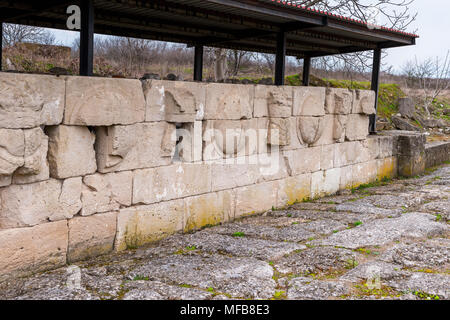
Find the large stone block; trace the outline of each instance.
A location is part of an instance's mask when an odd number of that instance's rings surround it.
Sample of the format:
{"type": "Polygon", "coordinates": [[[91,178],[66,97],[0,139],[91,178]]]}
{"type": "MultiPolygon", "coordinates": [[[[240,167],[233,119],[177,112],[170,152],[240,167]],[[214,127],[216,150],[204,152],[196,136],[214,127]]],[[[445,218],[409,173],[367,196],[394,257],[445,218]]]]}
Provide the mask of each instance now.
{"type": "Polygon", "coordinates": [[[64,116],[64,124],[72,125],[91,126],[108,126],[118,124],[131,124],[145,121],[145,101],[141,83],[139,80],[129,79],[104,78],[94,77],[68,77],[66,84],[66,106],[64,116]]]}
{"type": "Polygon", "coordinates": [[[369,117],[365,115],[357,114],[348,115],[346,135],[346,140],[350,141],[359,140],[363,140],[367,138],[369,131],[369,117]]]}
{"type": "Polygon", "coordinates": [[[297,132],[299,140],[303,143],[310,146],[314,145],[321,137],[325,129],[326,124],[325,117],[315,117],[309,116],[303,117],[298,117],[297,132]]]}
{"type": "Polygon", "coordinates": [[[254,117],[267,117],[284,118],[291,117],[292,113],[293,99],[293,88],[289,86],[272,86],[256,85],[255,88],[254,113],[254,117]]]}
{"type": "Polygon", "coordinates": [[[71,126],[59,125],[61,126],[51,127],[47,130],[49,137],[49,146],[48,157],[50,168],[50,173],[53,178],[65,178],[85,175],[94,173],[97,168],[94,149],[95,135],[86,127],[71,126]]]}
{"type": "Polygon", "coordinates": [[[336,142],[343,142],[345,141],[347,125],[348,117],[347,115],[337,115],[334,117],[333,128],[333,140],[336,142]]]}
{"type": "Polygon", "coordinates": [[[355,90],[354,93],[352,113],[357,114],[363,114],[370,115],[375,113],[375,92],[371,90],[355,90]]]}
{"type": "Polygon", "coordinates": [[[395,157],[388,157],[390,158],[385,158],[377,160],[377,178],[380,182],[384,179],[391,179],[396,177],[398,172],[397,162],[397,158],[395,157]]]}
{"type": "Polygon", "coordinates": [[[205,112],[206,96],[206,84],[195,82],[172,81],[156,80],[146,80],[143,85],[146,102],[146,121],[166,121],[176,123],[194,122],[196,120],[202,120],[205,112]]]}
{"type": "Polygon", "coordinates": [[[278,182],[279,188],[278,186],[277,201],[277,208],[282,207],[306,200],[311,198],[311,174],[302,174],[304,175],[299,175],[280,180],[278,182]]]}
{"type": "Polygon", "coordinates": [[[0,281],[16,277],[26,276],[31,273],[37,272],[64,266],[66,263],[66,256],[68,244],[68,229],[66,220],[57,222],[46,223],[34,227],[0,230],[0,241],[1,245],[0,256],[0,281]]]}
{"type": "Polygon", "coordinates": [[[270,118],[268,125],[268,136],[267,140],[270,145],[279,146],[287,146],[291,144],[291,135],[290,130],[291,126],[290,123],[290,119],[284,118],[270,118]]]}
{"type": "Polygon", "coordinates": [[[68,221],[69,234],[67,258],[68,262],[70,263],[105,254],[113,250],[115,235],[116,237],[117,212],[109,212],[107,213],[99,214],[88,217],[77,217],[68,221]]]}
{"type": "Polygon", "coordinates": [[[340,168],[329,169],[329,170],[314,172],[311,177],[311,194],[313,198],[320,197],[333,194],[337,192],[340,188],[341,176],[341,172],[340,168]]]}
{"type": "Polygon", "coordinates": [[[349,189],[353,187],[353,165],[348,165],[350,166],[341,167],[340,182],[340,190],[349,189]]]}
{"type": "Polygon", "coordinates": [[[259,127],[266,124],[260,119],[253,119],[249,120],[215,120],[205,121],[203,125],[203,139],[204,143],[203,152],[203,160],[213,160],[251,155],[257,153],[259,149],[263,149],[262,144],[267,143],[267,128],[261,128],[259,127]]]}
{"type": "Polygon", "coordinates": [[[81,195],[82,205],[81,215],[86,216],[96,213],[112,211],[117,210],[123,206],[131,206],[132,190],[132,182],[133,174],[130,170],[125,172],[123,172],[104,174],[96,174],[84,177],[81,195]]]}
{"type": "Polygon", "coordinates": [[[144,206],[138,206],[120,210],[117,221],[117,231],[115,243],[115,250],[122,251],[128,248],[134,248],[152,242],[157,241],[169,235],[184,230],[185,201],[182,199],[144,206]]]}
{"type": "Polygon", "coordinates": [[[347,142],[336,144],[334,164],[335,167],[342,167],[350,165],[358,162],[358,160],[360,143],[356,141],[347,142]]]}
{"type": "Polygon", "coordinates": [[[184,229],[185,232],[198,229],[207,226],[216,225],[225,221],[233,220],[234,216],[234,193],[230,190],[221,192],[211,193],[194,197],[186,198],[186,215],[185,219],[186,223],[184,229]]]}
{"type": "Polygon", "coordinates": [[[12,185],[8,187],[0,189],[0,229],[33,226],[47,222],[71,218],[78,213],[81,208],[80,193],[81,195],[81,177],[61,181],[52,179],[47,181],[23,185],[12,185]]]}
{"type": "Polygon", "coordinates": [[[394,137],[390,136],[378,136],[379,144],[379,158],[386,158],[394,156],[397,154],[396,145],[396,140],[394,137]]]}
{"type": "Polygon", "coordinates": [[[37,128],[24,130],[25,147],[24,152],[24,165],[17,170],[14,174],[13,183],[18,184],[30,183],[37,182],[49,179],[49,165],[47,160],[48,144],[48,138],[40,127],[37,128]]]}
{"type": "Polygon", "coordinates": [[[308,148],[286,151],[284,153],[285,160],[287,164],[289,175],[297,175],[314,172],[320,170],[320,163],[322,148],[320,147],[314,147],[308,148]]]}
{"type": "Polygon", "coordinates": [[[283,150],[290,150],[303,148],[308,147],[303,142],[299,126],[299,117],[291,117],[287,119],[288,123],[289,129],[288,128],[289,137],[288,141],[290,142],[289,144],[285,146],[281,146],[282,151],[283,150]]]}
{"type": "Polygon", "coordinates": [[[252,118],[253,112],[254,86],[231,84],[216,84],[207,84],[206,104],[205,108],[204,119],[209,120],[231,120],[248,119],[252,118]]]}
{"type": "Polygon", "coordinates": [[[260,176],[260,172],[258,163],[258,159],[255,155],[251,157],[241,157],[233,159],[235,161],[225,161],[219,160],[210,162],[212,181],[212,191],[216,191],[230,189],[253,184],[257,182],[260,176]]]}
{"type": "Polygon", "coordinates": [[[361,185],[376,181],[377,179],[378,168],[378,164],[377,160],[373,160],[367,162],[356,164],[352,166],[352,181],[353,187],[357,187],[361,185]]]}
{"type": "Polygon", "coordinates": [[[353,102],[353,98],[354,92],[348,89],[334,88],[326,88],[325,110],[327,114],[332,114],[347,115],[352,112],[353,102]]]}
{"type": "Polygon", "coordinates": [[[174,124],[163,122],[156,122],[154,123],[141,123],[132,125],[122,126],[101,127],[96,129],[96,142],[95,147],[98,167],[98,171],[103,173],[155,167],[172,164],[172,159],[175,153],[176,140],[176,128],[174,124]]]}
{"type": "MultiPolygon", "coordinates": [[[[176,128],[176,141],[179,141],[176,145],[175,151],[174,160],[178,160],[184,162],[197,162],[202,160],[203,146],[203,130],[202,121],[194,121],[194,122],[182,124],[181,128],[176,128]]],[[[166,145],[172,146],[171,143],[166,143],[166,145]]]]}
{"type": "Polygon", "coordinates": [[[293,116],[321,116],[325,115],[325,88],[315,87],[294,87],[293,100],[293,116]]]}
{"type": "Polygon", "coordinates": [[[330,169],[335,167],[334,164],[336,148],[336,144],[331,144],[329,145],[323,145],[321,148],[320,168],[321,170],[325,170],[330,169]]]}
{"type": "Polygon", "coordinates": [[[242,216],[257,213],[263,212],[271,209],[277,206],[277,196],[278,182],[272,181],[239,188],[235,189],[236,195],[235,218],[238,218],[242,216]]]}
{"type": "Polygon", "coordinates": [[[320,135],[314,139],[316,140],[313,144],[313,146],[329,145],[335,143],[335,118],[337,118],[333,115],[325,115],[324,117],[320,117],[322,118],[320,126],[323,128],[320,135]]]}
{"type": "Polygon", "coordinates": [[[0,128],[30,128],[37,127],[41,125],[56,125],[61,123],[63,118],[65,95],[65,79],[53,76],[51,76],[11,73],[0,73],[0,112],[0,128]]]}
{"type": "Polygon", "coordinates": [[[211,192],[211,167],[203,163],[182,163],[174,165],[149,169],[137,170],[134,172],[133,185],[133,195],[132,204],[149,204],[169,200],[211,192]]]}
{"type": "Polygon", "coordinates": [[[6,177],[9,177],[9,182],[11,180],[10,176],[20,167],[24,165],[25,141],[24,134],[23,130],[0,129],[0,177],[4,177],[6,182],[6,177]]]}

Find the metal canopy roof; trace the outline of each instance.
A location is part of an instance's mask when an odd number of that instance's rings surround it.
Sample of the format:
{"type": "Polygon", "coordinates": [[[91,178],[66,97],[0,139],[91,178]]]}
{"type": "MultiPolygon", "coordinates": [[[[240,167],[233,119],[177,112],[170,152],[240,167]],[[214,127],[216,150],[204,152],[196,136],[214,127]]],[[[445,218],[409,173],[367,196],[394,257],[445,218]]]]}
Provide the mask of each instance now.
{"type": "MultiPolygon", "coordinates": [[[[269,53],[276,53],[277,43],[277,34],[284,30],[286,34],[286,55],[301,57],[313,57],[411,45],[415,44],[416,35],[379,27],[375,28],[359,21],[323,12],[297,7],[286,2],[269,0],[94,0],[94,13],[95,33],[185,43],[192,46],[199,45],[269,53]]],[[[12,1],[0,0],[0,21],[14,23],[67,30],[66,23],[68,16],[66,9],[69,4],[80,4],[78,0],[67,1],[63,0],[18,0],[12,1]]]]}

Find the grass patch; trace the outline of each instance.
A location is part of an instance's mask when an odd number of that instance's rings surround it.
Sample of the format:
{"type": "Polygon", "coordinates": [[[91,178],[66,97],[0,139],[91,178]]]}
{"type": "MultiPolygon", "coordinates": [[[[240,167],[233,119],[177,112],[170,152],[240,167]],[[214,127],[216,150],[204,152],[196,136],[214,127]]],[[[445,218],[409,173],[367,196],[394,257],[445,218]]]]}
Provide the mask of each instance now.
{"type": "Polygon", "coordinates": [[[133,279],[133,281],[149,281],[149,277],[148,276],[136,275],[133,279]]]}
{"type": "Polygon", "coordinates": [[[245,237],[245,233],[241,232],[236,232],[231,235],[234,237],[245,237]]]}

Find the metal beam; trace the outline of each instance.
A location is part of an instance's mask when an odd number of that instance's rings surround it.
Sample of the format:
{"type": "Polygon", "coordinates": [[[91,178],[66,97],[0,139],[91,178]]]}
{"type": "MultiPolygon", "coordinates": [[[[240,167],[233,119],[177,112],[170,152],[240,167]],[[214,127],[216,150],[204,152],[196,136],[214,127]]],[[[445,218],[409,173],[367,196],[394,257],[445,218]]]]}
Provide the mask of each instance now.
{"type": "Polygon", "coordinates": [[[24,18],[33,15],[38,15],[46,11],[52,11],[66,6],[73,3],[73,0],[69,1],[54,0],[52,1],[47,1],[43,4],[41,3],[37,5],[34,2],[31,6],[23,2],[15,1],[11,8],[21,10],[16,13],[12,15],[6,16],[8,17],[3,17],[5,22],[13,22],[18,19],[24,18]]]}
{"type": "Polygon", "coordinates": [[[377,49],[375,50],[374,51],[373,60],[371,88],[371,90],[375,91],[375,99],[374,114],[370,115],[369,132],[371,134],[376,134],[376,129],[377,109],[378,103],[379,83],[379,79],[381,64],[381,49],[377,49]]]}
{"type": "Polygon", "coordinates": [[[80,75],[87,76],[93,76],[93,64],[94,30],[94,13],[93,0],[81,0],[81,19],[80,42],[80,75]]]}
{"type": "Polygon", "coordinates": [[[3,49],[3,23],[4,22],[0,21],[0,71],[2,71],[2,65],[3,49]]]}
{"type": "Polygon", "coordinates": [[[305,57],[304,60],[303,70],[302,81],[303,86],[309,86],[310,80],[310,74],[311,58],[309,57],[305,57]]]}
{"type": "Polygon", "coordinates": [[[195,48],[194,67],[194,81],[202,81],[203,69],[203,54],[204,50],[203,46],[196,46],[195,48]]]}
{"type": "Polygon", "coordinates": [[[277,34],[276,60],[275,63],[275,85],[284,85],[285,71],[286,49],[286,33],[282,31],[277,34]]]}

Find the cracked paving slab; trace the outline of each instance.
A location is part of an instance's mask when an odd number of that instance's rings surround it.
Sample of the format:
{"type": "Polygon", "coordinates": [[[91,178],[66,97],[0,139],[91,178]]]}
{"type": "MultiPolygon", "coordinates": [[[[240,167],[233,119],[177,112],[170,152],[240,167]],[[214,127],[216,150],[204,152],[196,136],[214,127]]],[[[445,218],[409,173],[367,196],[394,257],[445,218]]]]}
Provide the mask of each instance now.
{"type": "Polygon", "coordinates": [[[325,245],[338,246],[353,249],[369,246],[382,246],[394,241],[397,241],[403,238],[422,238],[444,236],[448,235],[450,230],[449,226],[445,224],[436,221],[436,216],[424,213],[404,213],[401,217],[395,218],[390,218],[374,220],[351,229],[346,230],[336,233],[325,239],[312,241],[309,244],[316,245],[325,245]]]}

